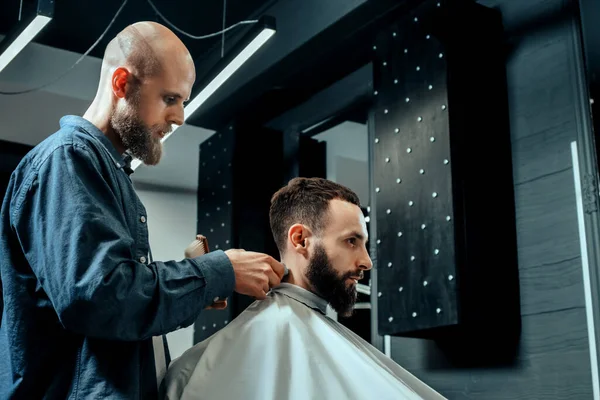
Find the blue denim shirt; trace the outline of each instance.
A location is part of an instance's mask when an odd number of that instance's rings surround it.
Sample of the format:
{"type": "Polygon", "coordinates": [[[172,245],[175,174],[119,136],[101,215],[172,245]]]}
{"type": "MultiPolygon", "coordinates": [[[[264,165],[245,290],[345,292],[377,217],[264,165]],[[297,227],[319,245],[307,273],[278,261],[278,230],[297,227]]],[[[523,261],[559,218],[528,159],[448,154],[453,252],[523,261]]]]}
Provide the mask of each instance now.
{"type": "Polygon", "coordinates": [[[198,258],[163,262],[150,262],[146,210],[137,196],[127,171],[128,165],[102,132],[81,117],[67,116],[61,119],[59,130],[33,149],[22,161],[13,173],[2,206],[0,217],[0,276],[4,301],[0,329],[0,398],[36,399],[148,399],[158,397],[152,338],[192,324],[201,312],[216,297],[230,297],[235,284],[233,268],[227,256],[220,250],[198,258]]]}

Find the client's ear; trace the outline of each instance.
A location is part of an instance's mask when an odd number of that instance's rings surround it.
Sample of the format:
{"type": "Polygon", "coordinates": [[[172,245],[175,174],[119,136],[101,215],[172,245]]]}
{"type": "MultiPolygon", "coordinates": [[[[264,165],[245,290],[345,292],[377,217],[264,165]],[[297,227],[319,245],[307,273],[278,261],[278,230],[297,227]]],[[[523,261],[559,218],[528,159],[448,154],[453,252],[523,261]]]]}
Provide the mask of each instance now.
{"type": "Polygon", "coordinates": [[[304,225],[300,224],[296,224],[289,228],[288,235],[288,239],[291,245],[296,252],[307,255],[308,239],[311,235],[310,230],[304,225]]]}

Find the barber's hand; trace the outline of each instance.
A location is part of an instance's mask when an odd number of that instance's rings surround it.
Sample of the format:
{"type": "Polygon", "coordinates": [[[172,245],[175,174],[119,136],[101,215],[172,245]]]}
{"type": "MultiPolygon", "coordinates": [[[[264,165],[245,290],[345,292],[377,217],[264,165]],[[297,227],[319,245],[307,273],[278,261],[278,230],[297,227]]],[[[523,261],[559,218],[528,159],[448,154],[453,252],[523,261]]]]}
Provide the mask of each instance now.
{"type": "Polygon", "coordinates": [[[239,249],[231,249],[224,252],[229,258],[233,266],[236,281],[235,292],[253,297],[260,300],[265,299],[267,294],[272,287],[279,285],[284,274],[284,266],[272,257],[262,253],[252,252],[239,249]]]}

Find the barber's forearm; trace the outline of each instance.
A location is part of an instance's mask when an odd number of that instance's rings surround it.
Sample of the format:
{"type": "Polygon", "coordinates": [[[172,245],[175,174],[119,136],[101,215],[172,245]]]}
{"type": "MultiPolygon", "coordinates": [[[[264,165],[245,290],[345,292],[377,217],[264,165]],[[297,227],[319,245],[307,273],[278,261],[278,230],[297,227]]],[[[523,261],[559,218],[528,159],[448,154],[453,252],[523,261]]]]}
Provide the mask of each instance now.
{"type": "Polygon", "coordinates": [[[224,298],[230,296],[235,285],[233,269],[227,257],[221,250],[193,259],[188,259],[181,261],[157,262],[147,265],[130,262],[121,264],[95,285],[78,284],[70,296],[64,296],[57,302],[59,317],[66,328],[85,335],[113,340],[135,341],[171,332],[179,328],[191,325],[197,318],[204,308],[212,303],[215,297],[224,298]]]}

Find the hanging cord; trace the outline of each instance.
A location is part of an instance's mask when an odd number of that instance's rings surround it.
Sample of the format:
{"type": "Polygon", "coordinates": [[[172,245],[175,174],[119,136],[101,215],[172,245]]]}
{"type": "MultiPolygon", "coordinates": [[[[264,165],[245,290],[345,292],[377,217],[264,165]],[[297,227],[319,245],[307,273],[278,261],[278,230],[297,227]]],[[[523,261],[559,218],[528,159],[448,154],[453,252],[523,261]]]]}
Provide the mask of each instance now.
{"type": "Polygon", "coordinates": [[[23,0],[21,0],[20,3],[19,10],[18,21],[21,21],[22,15],[23,0]]]}
{"type": "Polygon", "coordinates": [[[15,95],[24,94],[40,90],[45,88],[57,82],[63,78],[89,54],[105,36],[114,23],[121,12],[129,0],[124,0],[120,7],[112,19],[107,27],[101,35],[91,47],[69,68],[62,74],[55,79],[41,86],[34,88],[21,91],[13,92],[8,92],[0,91],[0,95],[15,95]]]}
{"type": "Polygon", "coordinates": [[[222,28],[222,32],[221,51],[221,58],[225,57],[224,56],[225,42],[225,31],[226,11],[226,4],[227,4],[226,0],[224,0],[223,3],[223,11],[222,28]]]}
{"type": "Polygon", "coordinates": [[[182,30],[176,26],[163,15],[157,8],[151,0],[146,0],[160,18],[174,30],[187,37],[197,40],[205,39],[217,36],[229,31],[241,25],[249,24],[253,24],[258,22],[258,20],[251,20],[241,21],[221,31],[205,35],[196,36],[186,32],[182,30]]]}
{"type": "MultiPolygon", "coordinates": [[[[59,81],[69,73],[100,43],[112,26],[129,0],[124,0],[111,21],[105,30],[93,45],[71,66],[62,74],[55,79],[41,86],[34,88],[21,91],[10,92],[4,91],[0,91],[0,95],[17,95],[29,93],[43,89],[59,81]]],[[[146,0],[158,16],[166,22],[171,28],[185,36],[196,40],[200,40],[226,34],[224,33],[241,25],[257,23],[259,20],[251,20],[241,21],[221,31],[201,36],[194,36],[182,30],[169,21],[156,7],[151,0],[146,0]]],[[[223,26],[224,24],[225,14],[223,20],[223,26]]]]}

